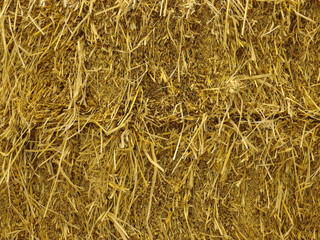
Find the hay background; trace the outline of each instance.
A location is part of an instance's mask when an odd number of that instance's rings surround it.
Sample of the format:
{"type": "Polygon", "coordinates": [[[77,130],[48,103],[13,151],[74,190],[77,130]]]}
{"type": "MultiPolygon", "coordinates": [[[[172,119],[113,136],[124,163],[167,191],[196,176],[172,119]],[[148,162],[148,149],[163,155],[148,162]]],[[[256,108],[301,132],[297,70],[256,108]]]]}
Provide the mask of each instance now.
{"type": "Polygon", "coordinates": [[[0,239],[309,239],[320,239],[320,95],[320,5],[319,1],[287,0],[262,1],[244,0],[213,1],[205,0],[176,1],[168,0],[156,1],[48,0],[5,0],[1,2],[0,23],[0,77],[0,239]]]}

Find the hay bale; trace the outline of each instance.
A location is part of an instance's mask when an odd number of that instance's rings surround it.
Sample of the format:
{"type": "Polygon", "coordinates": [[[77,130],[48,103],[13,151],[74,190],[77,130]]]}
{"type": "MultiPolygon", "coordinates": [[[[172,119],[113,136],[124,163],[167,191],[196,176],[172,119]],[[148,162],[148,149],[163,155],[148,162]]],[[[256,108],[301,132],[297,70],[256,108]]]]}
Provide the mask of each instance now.
{"type": "Polygon", "coordinates": [[[320,69],[320,1],[285,0],[263,1],[241,0],[214,1],[204,0],[151,1],[123,0],[116,1],[98,0],[31,0],[6,0],[2,2],[0,17],[0,71],[1,75],[0,96],[0,235],[5,239],[313,239],[320,240],[320,165],[319,161],[320,153],[320,69]]]}

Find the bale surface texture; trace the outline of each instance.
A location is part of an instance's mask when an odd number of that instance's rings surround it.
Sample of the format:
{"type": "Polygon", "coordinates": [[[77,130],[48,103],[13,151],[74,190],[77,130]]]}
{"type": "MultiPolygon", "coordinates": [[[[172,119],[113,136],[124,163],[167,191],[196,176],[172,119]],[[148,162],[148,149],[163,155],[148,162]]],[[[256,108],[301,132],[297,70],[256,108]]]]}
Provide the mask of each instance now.
{"type": "Polygon", "coordinates": [[[269,239],[320,240],[320,0],[314,0],[26,0],[1,0],[0,6],[0,239],[40,239],[79,239],[163,240],[269,239]]]}

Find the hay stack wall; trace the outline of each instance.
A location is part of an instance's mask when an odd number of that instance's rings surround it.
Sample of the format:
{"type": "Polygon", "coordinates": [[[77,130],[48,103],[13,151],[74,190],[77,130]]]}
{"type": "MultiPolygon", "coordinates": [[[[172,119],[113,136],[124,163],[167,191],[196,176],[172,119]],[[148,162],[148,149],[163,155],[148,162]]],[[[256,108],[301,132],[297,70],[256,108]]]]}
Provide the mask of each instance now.
{"type": "Polygon", "coordinates": [[[88,0],[3,0],[0,5],[0,233],[1,239],[292,239],[320,240],[320,234],[320,1],[302,0],[274,0],[266,1],[244,0],[160,0],[120,0],[116,1],[88,0]]]}

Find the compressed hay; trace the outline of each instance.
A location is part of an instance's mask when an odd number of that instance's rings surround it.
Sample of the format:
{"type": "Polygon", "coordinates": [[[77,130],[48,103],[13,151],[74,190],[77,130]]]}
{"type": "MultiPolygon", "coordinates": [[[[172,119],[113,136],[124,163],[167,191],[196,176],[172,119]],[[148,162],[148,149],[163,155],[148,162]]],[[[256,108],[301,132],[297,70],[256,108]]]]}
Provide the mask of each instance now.
{"type": "Polygon", "coordinates": [[[320,1],[284,0],[264,1],[242,0],[213,1],[205,0],[149,1],[65,0],[4,0],[0,12],[0,70],[1,76],[0,97],[0,236],[4,239],[309,239],[320,239],[320,131],[320,27],[320,1]]]}

